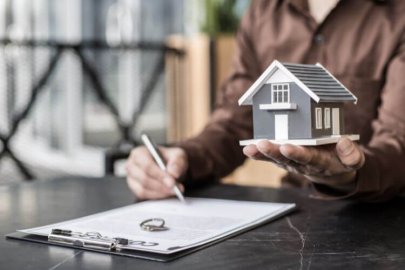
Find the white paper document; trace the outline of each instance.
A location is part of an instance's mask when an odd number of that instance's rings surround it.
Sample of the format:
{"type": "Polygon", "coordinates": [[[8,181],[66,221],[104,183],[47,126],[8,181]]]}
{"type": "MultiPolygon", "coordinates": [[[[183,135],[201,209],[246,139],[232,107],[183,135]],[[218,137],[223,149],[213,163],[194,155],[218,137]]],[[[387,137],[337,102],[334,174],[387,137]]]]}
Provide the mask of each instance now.
{"type": "Polygon", "coordinates": [[[97,232],[104,237],[113,238],[122,238],[130,240],[128,245],[119,247],[123,249],[145,251],[163,254],[170,254],[205,244],[248,229],[264,223],[286,213],[295,208],[295,204],[272,203],[196,198],[188,197],[186,205],[175,199],[170,199],[142,202],[108,211],[84,217],[50,225],[20,231],[29,234],[48,236],[53,229],[61,229],[81,233],[97,232]],[[140,226],[143,220],[158,218],[164,219],[167,230],[163,231],[144,231],[140,226]]]}

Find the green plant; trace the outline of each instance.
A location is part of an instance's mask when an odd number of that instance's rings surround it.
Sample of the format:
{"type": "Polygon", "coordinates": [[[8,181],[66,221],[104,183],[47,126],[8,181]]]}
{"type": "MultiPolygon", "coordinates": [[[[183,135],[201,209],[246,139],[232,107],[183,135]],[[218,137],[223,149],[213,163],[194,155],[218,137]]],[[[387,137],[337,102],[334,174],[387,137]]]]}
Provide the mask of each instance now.
{"type": "Polygon", "coordinates": [[[239,23],[239,16],[236,11],[237,0],[205,0],[206,16],[205,24],[202,28],[203,32],[207,33],[211,36],[215,37],[219,33],[235,33],[238,27],[239,23]]]}

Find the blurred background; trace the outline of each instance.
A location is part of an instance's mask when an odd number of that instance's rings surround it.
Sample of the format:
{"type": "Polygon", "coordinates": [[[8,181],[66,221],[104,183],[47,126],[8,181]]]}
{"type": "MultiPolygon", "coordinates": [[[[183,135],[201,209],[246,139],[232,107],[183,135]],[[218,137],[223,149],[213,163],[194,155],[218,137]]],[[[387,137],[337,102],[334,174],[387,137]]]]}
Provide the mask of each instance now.
{"type": "MultiPolygon", "coordinates": [[[[66,175],[101,176],[108,174],[123,175],[123,162],[130,148],[139,143],[139,134],[143,131],[147,132],[160,144],[169,144],[189,137],[199,132],[207,121],[214,104],[216,93],[228,72],[235,44],[234,37],[240,19],[250,4],[250,0],[0,0],[0,184],[66,175]]],[[[254,178],[251,173],[239,175],[238,171],[226,182],[245,183],[239,179],[254,178]]]]}
{"type": "MultiPolygon", "coordinates": [[[[64,175],[100,176],[111,174],[123,176],[125,159],[131,148],[139,144],[140,132],[147,132],[159,144],[167,145],[197,134],[205,125],[213,108],[217,91],[228,74],[235,45],[235,35],[241,18],[249,6],[251,0],[0,0],[0,184],[51,178],[64,175]]],[[[225,179],[226,183],[273,186],[278,186],[278,181],[268,181],[269,172],[274,175],[273,179],[278,179],[285,173],[270,164],[247,161],[244,166],[225,179]]]]}

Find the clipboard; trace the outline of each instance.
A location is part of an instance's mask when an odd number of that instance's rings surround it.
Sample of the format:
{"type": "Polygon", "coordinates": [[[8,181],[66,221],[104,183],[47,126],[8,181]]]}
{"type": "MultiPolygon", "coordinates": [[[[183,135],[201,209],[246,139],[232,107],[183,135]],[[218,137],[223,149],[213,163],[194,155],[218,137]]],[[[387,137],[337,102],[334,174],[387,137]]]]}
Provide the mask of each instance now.
{"type": "MultiPolygon", "coordinates": [[[[24,233],[22,232],[17,232],[6,235],[6,239],[16,240],[20,240],[44,244],[78,249],[95,252],[113,255],[143,259],[160,262],[169,262],[203,249],[216,244],[225,240],[236,236],[242,234],[247,231],[254,229],[255,227],[251,227],[244,230],[242,230],[229,235],[227,237],[216,240],[200,246],[181,251],[171,254],[160,254],[151,252],[128,250],[110,250],[102,248],[88,247],[76,245],[76,246],[65,243],[61,243],[49,241],[47,237],[38,235],[24,233]]],[[[282,215],[275,217],[271,220],[266,221],[265,223],[280,218],[283,214],[282,215]]],[[[264,224],[259,224],[256,227],[260,226],[264,224]]]]}
{"type": "MultiPolygon", "coordinates": [[[[74,232],[71,230],[59,229],[56,227],[47,235],[43,235],[19,231],[6,235],[6,239],[20,240],[44,244],[66,247],[114,255],[144,259],[161,262],[168,262],[192,253],[220,242],[240,234],[257,227],[274,220],[286,214],[295,209],[295,204],[278,204],[282,206],[278,211],[269,216],[257,220],[257,221],[246,226],[238,227],[231,231],[218,237],[209,239],[198,244],[185,248],[179,248],[177,252],[175,248],[167,254],[144,250],[140,250],[128,249],[129,245],[133,245],[134,240],[120,237],[104,236],[95,231],[89,232],[84,231],[80,232],[74,232]]],[[[114,209],[112,210],[82,218],[80,219],[90,218],[93,216],[99,216],[112,211],[120,211],[120,209],[114,209]]],[[[39,229],[44,227],[57,226],[64,223],[58,223],[41,227],[39,229]]],[[[144,242],[145,245],[150,245],[154,243],[143,241],[134,241],[137,242],[144,242]]],[[[205,200],[211,203],[214,199],[196,199],[199,200],[205,200]]],[[[122,208],[135,207],[136,205],[124,207],[122,208]]],[[[244,202],[235,201],[240,205],[244,202]]],[[[161,202],[148,202],[151,203],[163,203],[161,202]]],[[[232,201],[226,200],[226,202],[232,203],[232,201]]]]}
{"type": "Polygon", "coordinates": [[[6,239],[16,240],[20,240],[32,242],[57,246],[73,248],[78,249],[95,252],[113,255],[143,259],[160,262],[169,262],[177,259],[184,256],[218,243],[232,237],[242,233],[242,230],[241,232],[231,235],[227,238],[220,239],[216,241],[211,242],[201,246],[182,251],[177,252],[172,254],[161,254],[149,252],[129,250],[108,250],[79,246],[74,246],[66,244],[53,242],[48,241],[47,237],[19,232],[17,232],[6,235],[6,239]]]}

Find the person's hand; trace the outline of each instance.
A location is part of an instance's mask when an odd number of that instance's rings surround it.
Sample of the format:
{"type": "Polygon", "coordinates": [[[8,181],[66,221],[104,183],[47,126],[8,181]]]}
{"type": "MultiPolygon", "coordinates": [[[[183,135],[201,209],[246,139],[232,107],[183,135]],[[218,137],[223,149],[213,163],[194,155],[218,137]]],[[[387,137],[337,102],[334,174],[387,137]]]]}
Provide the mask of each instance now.
{"type": "Polygon", "coordinates": [[[243,151],[246,156],[253,159],[269,161],[273,162],[279,166],[284,168],[288,171],[304,175],[308,179],[313,182],[323,184],[344,191],[349,191],[354,187],[357,170],[363,166],[365,161],[365,157],[363,152],[358,145],[347,138],[342,138],[335,144],[312,147],[296,146],[288,144],[284,145],[277,145],[265,140],[260,141],[255,145],[249,145],[244,147],[243,151]]]}
{"type": "MultiPolygon", "coordinates": [[[[161,170],[145,147],[141,146],[133,149],[126,163],[127,181],[128,186],[136,196],[136,198],[141,200],[166,198],[174,195],[173,188],[176,182],[176,179],[180,179],[186,172],[188,168],[188,163],[187,156],[184,150],[177,147],[169,148],[159,147],[160,150],[166,163],[167,171],[161,170]]],[[[182,192],[184,191],[184,185],[178,184],[179,187],[182,192]]]]}

